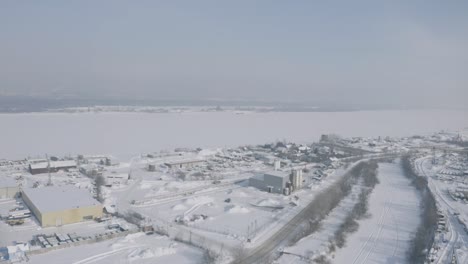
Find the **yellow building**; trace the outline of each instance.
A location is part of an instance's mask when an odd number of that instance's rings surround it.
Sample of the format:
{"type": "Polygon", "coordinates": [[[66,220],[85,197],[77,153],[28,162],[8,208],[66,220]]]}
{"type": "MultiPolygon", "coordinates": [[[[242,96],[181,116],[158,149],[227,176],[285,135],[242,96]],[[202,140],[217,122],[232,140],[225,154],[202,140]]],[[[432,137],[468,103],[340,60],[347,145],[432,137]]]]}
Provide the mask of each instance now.
{"type": "Polygon", "coordinates": [[[22,198],[23,200],[40,223],[42,227],[58,226],[85,221],[92,220],[97,217],[102,217],[103,211],[102,205],[96,200],[92,198],[90,193],[86,190],[73,187],[45,187],[43,188],[29,188],[21,190],[22,198]]]}

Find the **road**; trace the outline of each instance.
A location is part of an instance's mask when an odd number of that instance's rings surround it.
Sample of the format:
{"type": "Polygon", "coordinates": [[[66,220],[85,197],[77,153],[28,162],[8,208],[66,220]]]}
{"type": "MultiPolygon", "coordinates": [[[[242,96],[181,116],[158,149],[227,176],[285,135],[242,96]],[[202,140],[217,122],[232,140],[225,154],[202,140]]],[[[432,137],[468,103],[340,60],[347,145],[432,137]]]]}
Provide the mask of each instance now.
{"type": "Polygon", "coordinates": [[[442,252],[439,256],[435,263],[449,263],[454,250],[461,246],[466,248],[468,245],[468,237],[463,226],[459,222],[457,218],[453,213],[458,210],[452,206],[446,195],[439,187],[435,182],[433,173],[426,170],[424,165],[431,160],[431,157],[425,157],[415,161],[415,165],[418,171],[424,176],[428,179],[428,184],[431,191],[436,198],[438,205],[439,209],[446,212],[448,226],[451,231],[451,235],[442,252]]]}

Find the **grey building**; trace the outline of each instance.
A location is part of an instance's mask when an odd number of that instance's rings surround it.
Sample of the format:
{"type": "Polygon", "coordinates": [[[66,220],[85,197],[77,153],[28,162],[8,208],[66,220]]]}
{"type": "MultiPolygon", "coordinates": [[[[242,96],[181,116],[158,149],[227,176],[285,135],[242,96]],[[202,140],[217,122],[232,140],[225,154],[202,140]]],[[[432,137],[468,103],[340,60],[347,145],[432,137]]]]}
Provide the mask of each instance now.
{"type": "Polygon", "coordinates": [[[249,179],[249,185],[264,191],[275,193],[280,193],[280,194],[284,193],[284,189],[290,185],[290,180],[289,173],[280,171],[271,172],[255,175],[249,179]]]}

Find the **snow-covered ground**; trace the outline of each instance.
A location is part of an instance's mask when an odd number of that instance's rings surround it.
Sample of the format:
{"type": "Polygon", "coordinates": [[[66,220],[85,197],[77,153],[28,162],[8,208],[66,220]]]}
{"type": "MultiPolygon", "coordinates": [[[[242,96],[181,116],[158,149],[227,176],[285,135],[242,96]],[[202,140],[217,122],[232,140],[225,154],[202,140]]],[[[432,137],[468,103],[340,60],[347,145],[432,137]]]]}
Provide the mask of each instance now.
{"type": "Polygon", "coordinates": [[[330,252],[329,246],[334,237],[334,233],[357,201],[356,196],[359,192],[359,187],[355,186],[351,194],[340,203],[323,222],[320,230],[301,240],[293,246],[284,249],[284,253],[277,262],[281,264],[300,263],[307,263],[323,254],[334,263],[342,264],[353,263],[407,263],[405,254],[409,248],[410,242],[420,222],[419,197],[416,190],[410,185],[410,181],[404,177],[399,164],[380,163],[378,178],[381,182],[374,189],[369,198],[369,217],[358,221],[359,227],[358,231],[349,235],[343,248],[336,248],[330,252]]]}
{"type": "Polygon", "coordinates": [[[343,199],[337,207],[331,211],[328,217],[322,221],[321,227],[317,232],[298,241],[294,246],[288,247],[283,250],[285,253],[277,260],[278,264],[301,263],[308,263],[312,260],[323,254],[328,254],[328,247],[333,238],[335,232],[343,222],[346,217],[350,212],[357,201],[357,197],[360,190],[360,186],[354,186],[350,195],[343,199]]]}
{"type": "Polygon", "coordinates": [[[422,110],[420,111],[366,111],[325,113],[319,112],[291,113],[278,112],[262,113],[252,113],[240,115],[230,112],[148,113],[77,113],[73,114],[59,113],[0,114],[1,133],[0,142],[0,159],[21,159],[27,156],[43,155],[47,153],[56,155],[105,153],[114,155],[120,158],[128,158],[138,153],[156,151],[163,149],[172,149],[176,147],[219,147],[263,143],[285,139],[297,142],[309,142],[318,140],[321,134],[335,133],[345,136],[410,136],[416,134],[426,134],[443,129],[458,130],[468,127],[467,113],[462,111],[422,110]]]}
{"type": "Polygon", "coordinates": [[[456,201],[450,196],[448,191],[458,185],[463,185],[452,180],[438,180],[437,176],[441,176],[438,173],[443,166],[443,159],[439,157],[437,164],[432,164],[432,156],[426,156],[415,160],[415,166],[421,176],[428,176],[429,187],[436,200],[438,208],[445,216],[447,221],[447,232],[441,234],[436,236],[434,247],[439,250],[432,252],[436,263],[446,263],[452,259],[452,256],[456,256],[458,263],[468,263],[468,229],[464,226],[468,225],[468,205],[460,200],[456,201]]]}
{"type": "Polygon", "coordinates": [[[410,246],[410,242],[416,231],[420,221],[420,198],[415,188],[410,185],[410,181],[404,176],[399,164],[380,163],[378,178],[381,182],[375,188],[369,198],[369,208],[370,218],[359,221],[359,228],[357,232],[349,236],[345,247],[337,251],[333,263],[406,263],[406,253],[410,246]]]}
{"type": "Polygon", "coordinates": [[[118,238],[98,243],[76,247],[72,247],[60,250],[53,251],[43,254],[31,256],[28,263],[37,264],[47,263],[50,264],[61,264],[65,263],[76,264],[80,264],[101,263],[105,264],[128,263],[202,263],[202,251],[196,248],[187,246],[183,244],[175,242],[166,237],[157,235],[147,236],[143,233],[129,234],[126,237],[118,238]]]}

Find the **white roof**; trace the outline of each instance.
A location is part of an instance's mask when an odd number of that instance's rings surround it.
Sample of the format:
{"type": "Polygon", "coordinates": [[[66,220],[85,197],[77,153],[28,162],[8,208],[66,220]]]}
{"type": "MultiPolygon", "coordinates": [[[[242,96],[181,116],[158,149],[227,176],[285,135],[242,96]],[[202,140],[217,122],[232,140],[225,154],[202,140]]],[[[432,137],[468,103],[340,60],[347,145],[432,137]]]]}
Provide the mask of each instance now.
{"type": "Polygon", "coordinates": [[[268,175],[282,178],[287,177],[289,177],[289,173],[288,172],[280,171],[270,171],[263,174],[268,175]]]}
{"type": "Polygon", "coordinates": [[[16,180],[13,179],[9,177],[2,176],[1,178],[0,176],[0,188],[11,187],[17,187],[16,180]]]}
{"type": "Polygon", "coordinates": [[[90,193],[87,190],[69,186],[63,186],[59,187],[51,186],[53,187],[33,188],[27,188],[23,189],[23,193],[28,197],[35,206],[41,213],[61,211],[64,210],[91,206],[100,205],[100,203],[92,197],[90,193]]]}
{"type": "MultiPolygon", "coordinates": [[[[64,161],[51,161],[50,164],[50,168],[51,168],[70,167],[78,165],[76,163],[76,161],[72,160],[66,160],[64,161]]],[[[48,167],[48,162],[41,162],[43,163],[30,164],[31,168],[34,169],[44,169],[48,167]]]]}
{"type": "Polygon", "coordinates": [[[206,161],[203,159],[189,159],[187,160],[182,160],[166,162],[166,164],[173,165],[183,164],[194,163],[198,163],[206,161]]]}

